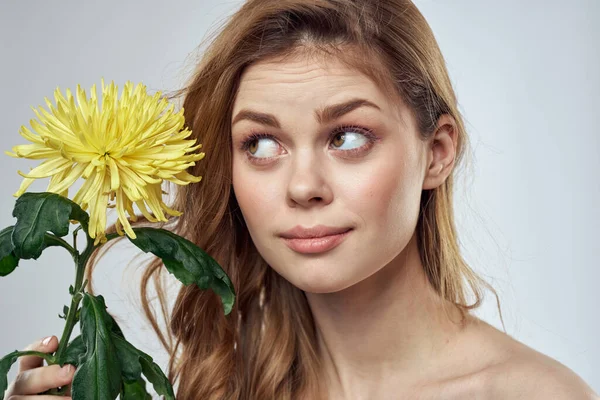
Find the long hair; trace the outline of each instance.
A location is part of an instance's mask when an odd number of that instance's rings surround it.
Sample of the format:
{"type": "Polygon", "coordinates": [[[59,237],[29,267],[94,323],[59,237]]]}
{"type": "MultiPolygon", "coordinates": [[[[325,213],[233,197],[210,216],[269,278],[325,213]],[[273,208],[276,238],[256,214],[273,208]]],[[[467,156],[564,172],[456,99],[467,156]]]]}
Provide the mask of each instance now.
{"type": "MultiPolygon", "coordinates": [[[[249,64],[268,59],[284,59],[299,50],[338,59],[372,78],[387,94],[401,98],[413,112],[422,139],[426,140],[434,135],[437,119],[443,114],[450,114],[457,123],[456,167],[462,160],[469,142],[443,57],[429,25],[414,4],[408,0],[249,0],[223,24],[203,54],[189,82],[173,97],[182,97],[186,123],[206,154],[205,158],[189,169],[190,173],[203,176],[203,181],[176,189],[172,207],[184,213],[178,217],[170,216],[164,227],[194,242],[218,261],[233,282],[237,297],[231,315],[224,316],[219,298],[211,291],[200,290],[195,285],[181,286],[171,311],[167,306],[161,259],[154,256],[143,273],[140,292],[144,312],[170,356],[168,376],[177,386],[177,400],[206,399],[320,399],[322,394],[315,325],[304,292],[292,285],[268,266],[252,242],[232,189],[231,112],[242,72],[249,64]],[[165,332],[160,329],[148,296],[149,284],[153,281],[163,317],[168,326],[165,332]]],[[[440,296],[460,309],[463,317],[482,303],[484,286],[498,296],[494,289],[471,269],[461,255],[454,221],[453,198],[454,171],[438,188],[423,191],[417,226],[418,248],[428,281],[440,296]]],[[[90,283],[95,262],[119,240],[113,240],[94,253],[86,273],[90,283]]],[[[141,214],[133,226],[152,225],[141,214]]],[[[116,231],[113,224],[107,231],[116,231]]]]}

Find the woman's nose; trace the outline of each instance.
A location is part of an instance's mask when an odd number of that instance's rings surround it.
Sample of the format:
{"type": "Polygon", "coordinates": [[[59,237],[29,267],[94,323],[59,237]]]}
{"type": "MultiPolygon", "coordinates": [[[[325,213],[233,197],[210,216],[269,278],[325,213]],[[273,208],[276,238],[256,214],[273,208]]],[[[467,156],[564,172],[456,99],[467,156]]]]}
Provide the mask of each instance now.
{"type": "Polygon", "coordinates": [[[290,206],[294,207],[298,206],[307,207],[313,206],[319,204],[329,204],[333,199],[333,194],[328,182],[327,170],[317,161],[313,158],[307,157],[298,157],[292,164],[287,185],[287,197],[290,206]]]}

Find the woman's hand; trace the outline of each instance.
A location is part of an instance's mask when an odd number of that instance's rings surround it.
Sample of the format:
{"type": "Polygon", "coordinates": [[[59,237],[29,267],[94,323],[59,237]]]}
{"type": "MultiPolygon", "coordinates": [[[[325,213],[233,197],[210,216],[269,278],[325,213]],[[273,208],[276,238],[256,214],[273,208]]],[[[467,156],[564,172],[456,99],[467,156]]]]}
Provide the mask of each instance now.
{"type": "MultiPolygon", "coordinates": [[[[65,364],[62,368],[58,365],[43,366],[43,358],[35,356],[23,356],[19,358],[19,369],[15,380],[10,383],[4,397],[5,400],[19,400],[23,399],[40,400],[44,399],[51,400],[70,399],[71,390],[70,385],[72,381],[75,370],[73,365],[65,364]],[[68,384],[67,396],[41,395],[36,395],[50,389],[61,387],[68,384]]],[[[53,353],[58,347],[58,339],[55,335],[31,344],[25,349],[47,353],[53,353]]]]}

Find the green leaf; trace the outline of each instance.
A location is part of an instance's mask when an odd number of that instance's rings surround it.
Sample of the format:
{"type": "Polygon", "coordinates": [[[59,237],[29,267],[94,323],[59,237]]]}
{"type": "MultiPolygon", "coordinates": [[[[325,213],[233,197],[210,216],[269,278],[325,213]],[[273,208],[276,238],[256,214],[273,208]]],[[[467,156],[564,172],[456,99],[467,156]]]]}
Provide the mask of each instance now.
{"type": "Polygon", "coordinates": [[[155,363],[151,360],[153,359],[149,356],[145,355],[147,357],[140,357],[140,362],[142,366],[142,371],[144,375],[152,384],[155,391],[160,395],[164,395],[166,399],[174,400],[175,398],[172,386],[168,379],[164,374],[160,367],[155,363]]]}
{"type": "Polygon", "coordinates": [[[63,364],[71,364],[77,367],[80,363],[80,359],[85,356],[86,348],[82,335],[78,335],[68,344],[64,356],[63,364]]]}
{"type": "Polygon", "coordinates": [[[69,343],[65,355],[64,362],[79,366],[75,374],[72,386],[73,398],[90,399],[115,399],[119,392],[122,399],[135,400],[147,400],[152,398],[146,391],[146,383],[141,377],[143,373],[153,385],[156,392],[168,400],[175,399],[171,384],[158,365],[154,363],[152,357],[137,349],[125,339],[122,331],[111,315],[107,312],[104,300],[101,295],[95,297],[85,292],[81,312],[81,326],[82,334],[69,343]],[[95,333],[93,338],[88,337],[89,332],[95,333]]]}
{"type": "Polygon", "coordinates": [[[59,314],[59,318],[65,319],[66,321],[69,309],[69,307],[65,305],[63,308],[63,315],[59,314]]]}
{"type": "Polygon", "coordinates": [[[147,228],[134,228],[137,239],[129,238],[132,243],[145,252],[151,252],[161,258],[167,270],[171,273],[186,286],[193,283],[202,289],[211,288],[221,299],[226,316],[231,312],[235,299],[235,294],[233,286],[228,276],[214,259],[192,242],[169,231],[163,229],[147,228]]]}
{"type": "Polygon", "coordinates": [[[19,258],[14,254],[14,248],[11,239],[12,234],[14,226],[10,226],[0,231],[0,276],[5,276],[11,273],[18,265],[19,258]]]}
{"type": "Polygon", "coordinates": [[[4,394],[8,386],[8,380],[7,376],[10,369],[20,355],[20,351],[13,351],[1,359],[0,360],[0,399],[4,399],[4,394]]]}
{"type": "Polygon", "coordinates": [[[146,382],[141,378],[136,381],[131,383],[123,381],[123,385],[121,390],[121,394],[120,398],[123,400],[151,400],[152,396],[147,392],[146,387],[146,382]]]}
{"type": "Polygon", "coordinates": [[[49,231],[61,238],[69,233],[70,220],[78,220],[87,233],[89,220],[89,216],[80,206],[69,199],[54,193],[46,192],[36,193],[26,192],[17,199],[12,215],[17,218],[12,235],[12,243],[14,247],[14,254],[20,259],[37,259],[44,248],[44,235],[49,231]]]}
{"type": "MultiPolygon", "coordinates": [[[[11,273],[18,265],[20,258],[16,256],[12,239],[14,226],[10,226],[0,231],[0,276],[5,276],[11,273]]],[[[46,233],[43,238],[43,242],[40,254],[46,247],[57,246],[63,246],[60,242],[56,240],[56,236],[46,233]]]]}
{"type": "Polygon", "coordinates": [[[85,293],[83,298],[81,312],[81,335],[87,352],[78,358],[80,364],[75,373],[72,384],[72,397],[83,400],[113,400],[119,395],[121,387],[121,369],[115,346],[113,342],[111,333],[112,327],[112,318],[107,318],[106,306],[102,295],[96,296],[85,293]]]}
{"type": "Polygon", "coordinates": [[[140,381],[142,373],[151,382],[157,394],[165,396],[166,399],[175,399],[173,389],[171,383],[158,365],[154,362],[152,357],[138,349],[126,340],[120,328],[117,323],[109,313],[106,313],[105,318],[111,321],[111,332],[113,342],[115,346],[121,367],[121,371],[123,379],[123,383],[131,384],[140,381]]]}
{"type": "MultiPolygon", "coordinates": [[[[136,348],[126,340],[118,324],[110,314],[103,308],[99,307],[99,318],[107,322],[105,325],[110,327],[110,340],[114,345],[120,366],[119,370],[122,378],[121,394],[121,398],[144,399],[147,397],[139,397],[146,393],[145,387],[145,382],[141,377],[143,373],[152,384],[155,390],[159,395],[164,395],[166,399],[175,399],[173,389],[171,384],[158,365],[154,363],[153,358],[136,348]]],[[[80,337],[76,337],[72,343],[76,348],[79,347],[76,343],[80,337]]],[[[81,345],[86,346],[81,341],[81,345]]],[[[94,297],[88,294],[86,296],[94,297]]],[[[101,302],[104,303],[102,298],[101,302]]]]}
{"type": "Polygon", "coordinates": [[[119,359],[121,364],[123,379],[126,382],[134,382],[141,378],[142,373],[152,384],[155,390],[159,395],[163,395],[167,399],[175,399],[172,386],[168,379],[159,366],[154,362],[152,357],[136,348],[130,343],[117,335],[113,335],[113,340],[117,349],[119,359]]]}

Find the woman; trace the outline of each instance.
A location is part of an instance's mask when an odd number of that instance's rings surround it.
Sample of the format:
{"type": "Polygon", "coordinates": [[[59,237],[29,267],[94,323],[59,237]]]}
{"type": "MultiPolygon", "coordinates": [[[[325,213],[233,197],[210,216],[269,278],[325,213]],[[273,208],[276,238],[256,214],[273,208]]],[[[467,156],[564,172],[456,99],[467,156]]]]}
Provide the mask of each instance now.
{"type": "MultiPolygon", "coordinates": [[[[177,385],[177,399],[593,399],[592,390],[568,368],[520,343],[469,313],[481,303],[483,287],[494,290],[471,270],[460,255],[453,214],[453,176],[469,143],[442,55],[429,26],[412,2],[404,0],[250,0],[235,14],[207,50],[188,86],[183,90],[186,121],[205,149],[206,158],[189,172],[204,176],[203,183],[180,188],[174,205],[184,216],[172,219],[172,229],[196,242],[219,262],[234,282],[237,296],[234,312],[226,318],[216,295],[191,286],[181,288],[170,318],[170,331],[163,336],[145,298],[145,311],[172,358],[168,374],[177,385]]],[[[23,357],[18,378],[11,385],[8,396],[32,394],[70,383],[73,370],[60,375],[56,366],[43,367],[39,358],[23,357]]],[[[144,295],[152,277],[165,305],[158,258],[147,268],[142,285],[144,295]]],[[[59,343],[53,335],[45,345],[34,343],[29,347],[52,353],[59,343]]]]}

